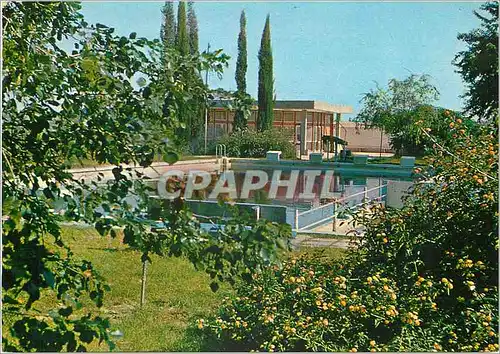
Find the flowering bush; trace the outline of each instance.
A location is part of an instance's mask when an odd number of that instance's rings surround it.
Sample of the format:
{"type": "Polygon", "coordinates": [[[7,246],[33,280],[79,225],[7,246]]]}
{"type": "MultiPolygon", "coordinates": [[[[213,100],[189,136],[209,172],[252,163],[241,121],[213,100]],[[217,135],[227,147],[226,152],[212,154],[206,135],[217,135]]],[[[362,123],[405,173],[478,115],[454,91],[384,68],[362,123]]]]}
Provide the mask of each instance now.
{"type": "MultiPolygon", "coordinates": [[[[237,289],[236,297],[225,300],[218,317],[199,322],[199,326],[218,336],[230,349],[283,351],[498,351],[498,178],[498,144],[495,129],[484,127],[474,135],[470,135],[460,119],[447,113],[450,138],[445,147],[434,141],[435,152],[426,170],[415,169],[421,179],[401,210],[373,206],[374,217],[368,223],[362,246],[339,261],[328,261],[305,257],[285,262],[282,268],[267,269],[254,277],[250,285],[242,284],[237,289]]],[[[424,128],[421,133],[433,141],[432,132],[424,128]]]]}

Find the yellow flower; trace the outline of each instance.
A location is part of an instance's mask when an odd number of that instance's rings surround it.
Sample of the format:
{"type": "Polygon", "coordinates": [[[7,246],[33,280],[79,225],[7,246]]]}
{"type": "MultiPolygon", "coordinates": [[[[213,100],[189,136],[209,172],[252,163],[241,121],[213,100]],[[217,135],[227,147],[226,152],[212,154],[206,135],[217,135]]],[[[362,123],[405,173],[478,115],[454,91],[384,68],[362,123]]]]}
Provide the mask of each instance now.
{"type": "Polygon", "coordinates": [[[377,343],[373,340],[371,340],[369,344],[370,344],[370,346],[374,347],[376,344],[377,343]]]}
{"type": "Polygon", "coordinates": [[[434,348],[437,350],[442,350],[442,348],[438,343],[434,343],[434,348]]]}
{"type": "Polygon", "coordinates": [[[346,306],[346,301],[342,300],[341,299],[340,303],[342,306],[346,306]]]}
{"type": "Polygon", "coordinates": [[[384,244],[388,243],[388,238],[384,237],[386,238],[383,238],[383,242],[384,244]]]}
{"type": "Polygon", "coordinates": [[[325,319],[322,321],[324,326],[328,326],[329,323],[327,319],[325,319]]]}
{"type": "Polygon", "coordinates": [[[199,319],[198,322],[198,328],[201,329],[202,329],[204,325],[204,321],[203,319],[199,319]]]}
{"type": "Polygon", "coordinates": [[[467,281],[466,283],[468,286],[470,290],[475,290],[475,283],[471,281],[467,281]]]}

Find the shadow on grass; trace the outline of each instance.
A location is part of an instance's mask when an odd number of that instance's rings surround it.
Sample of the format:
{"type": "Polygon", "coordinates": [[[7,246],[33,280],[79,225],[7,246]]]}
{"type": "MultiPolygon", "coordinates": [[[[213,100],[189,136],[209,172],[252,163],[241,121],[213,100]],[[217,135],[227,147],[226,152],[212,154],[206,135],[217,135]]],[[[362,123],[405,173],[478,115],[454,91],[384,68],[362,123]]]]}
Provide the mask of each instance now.
{"type": "Polygon", "coordinates": [[[207,330],[201,330],[193,326],[191,326],[186,329],[185,334],[180,344],[179,348],[176,348],[176,351],[201,352],[248,352],[249,349],[240,344],[228,341],[218,338],[212,333],[207,330]]]}

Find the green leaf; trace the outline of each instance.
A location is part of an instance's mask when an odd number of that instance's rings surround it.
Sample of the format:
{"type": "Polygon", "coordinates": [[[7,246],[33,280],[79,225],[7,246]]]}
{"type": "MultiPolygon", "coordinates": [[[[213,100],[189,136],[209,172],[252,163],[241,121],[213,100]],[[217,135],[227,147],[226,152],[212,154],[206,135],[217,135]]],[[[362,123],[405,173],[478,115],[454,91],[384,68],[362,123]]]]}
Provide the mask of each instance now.
{"type": "Polygon", "coordinates": [[[52,272],[48,270],[45,270],[43,273],[45,282],[53,289],[54,289],[55,281],[54,276],[52,272]]]}
{"type": "Polygon", "coordinates": [[[216,292],[219,288],[219,286],[218,282],[217,282],[213,281],[215,282],[210,283],[210,287],[212,291],[212,292],[216,292]]]}
{"type": "Polygon", "coordinates": [[[179,159],[179,155],[176,153],[172,151],[168,152],[163,155],[163,160],[169,164],[173,164],[177,162],[179,159]]]}
{"type": "Polygon", "coordinates": [[[143,77],[139,77],[141,78],[138,78],[136,82],[137,82],[137,83],[140,87],[144,87],[147,83],[147,80],[143,77]]]}
{"type": "Polygon", "coordinates": [[[62,316],[67,317],[73,313],[73,311],[72,307],[65,307],[67,308],[63,308],[59,309],[58,313],[62,316]]]}
{"type": "Polygon", "coordinates": [[[90,330],[83,330],[79,336],[80,340],[86,343],[91,343],[94,337],[94,332],[90,330]]]}

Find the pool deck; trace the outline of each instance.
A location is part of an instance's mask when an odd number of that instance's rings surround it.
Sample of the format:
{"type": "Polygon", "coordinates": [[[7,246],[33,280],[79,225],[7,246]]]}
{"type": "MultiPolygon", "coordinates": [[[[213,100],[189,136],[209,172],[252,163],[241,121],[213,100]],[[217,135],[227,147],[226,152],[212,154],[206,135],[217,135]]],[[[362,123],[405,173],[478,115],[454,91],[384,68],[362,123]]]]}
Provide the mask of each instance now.
{"type": "Polygon", "coordinates": [[[334,248],[349,249],[355,248],[359,245],[359,241],[354,238],[334,238],[318,237],[303,235],[299,235],[292,240],[292,245],[294,249],[307,248],[334,248]]]}

